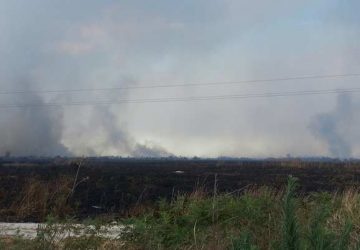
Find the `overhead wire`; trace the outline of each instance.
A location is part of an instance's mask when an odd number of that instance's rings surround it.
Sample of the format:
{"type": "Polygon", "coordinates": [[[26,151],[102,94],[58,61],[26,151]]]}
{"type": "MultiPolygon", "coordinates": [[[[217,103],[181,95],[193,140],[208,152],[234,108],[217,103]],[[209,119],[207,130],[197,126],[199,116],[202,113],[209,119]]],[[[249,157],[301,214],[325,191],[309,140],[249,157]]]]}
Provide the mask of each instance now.
{"type": "Polygon", "coordinates": [[[123,86],[103,88],[87,88],[69,89],[47,90],[24,90],[4,91],[0,91],[0,95],[32,94],[39,94],[62,93],[90,92],[109,91],[119,90],[142,89],[154,89],[165,88],[188,87],[196,87],[217,86],[221,86],[241,84],[266,83],[277,83],[286,81],[303,80],[329,79],[333,79],[351,77],[356,77],[360,76],[360,73],[346,73],[348,74],[313,75],[303,76],[285,77],[279,78],[257,79],[249,80],[229,81],[207,82],[200,82],[196,83],[192,82],[187,83],[183,82],[182,83],[164,84],[142,84],[130,86],[123,86]]]}
{"type": "Polygon", "coordinates": [[[360,93],[360,88],[346,88],[344,89],[330,89],[316,90],[294,91],[271,92],[265,93],[259,93],[237,94],[226,95],[204,96],[182,97],[149,98],[141,99],[122,99],[111,101],[99,101],[77,102],[56,103],[54,102],[34,103],[12,104],[0,104],[0,109],[19,108],[51,107],[74,106],[91,106],[110,105],[128,103],[140,104],[143,103],[156,103],[179,102],[193,102],[198,101],[221,100],[241,99],[260,98],[287,97],[294,96],[321,95],[335,94],[356,93],[360,93]]]}

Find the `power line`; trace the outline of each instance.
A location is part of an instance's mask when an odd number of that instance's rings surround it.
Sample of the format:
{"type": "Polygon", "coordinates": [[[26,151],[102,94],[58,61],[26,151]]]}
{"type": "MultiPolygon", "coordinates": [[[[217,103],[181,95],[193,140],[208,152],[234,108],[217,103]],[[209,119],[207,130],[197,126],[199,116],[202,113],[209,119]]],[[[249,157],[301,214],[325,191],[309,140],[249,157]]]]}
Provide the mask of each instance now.
{"type": "Polygon", "coordinates": [[[351,77],[356,77],[360,76],[360,73],[349,73],[347,74],[319,75],[300,76],[279,78],[261,79],[234,81],[205,82],[193,83],[187,83],[161,84],[143,85],[127,86],[116,87],[104,88],[88,88],[70,89],[48,90],[39,90],[29,91],[25,90],[11,91],[4,91],[0,92],[0,95],[29,94],[63,93],[82,92],[86,92],[109,91],[119,90],[142,89],[150,89],[165,88],[188,87],[197,87],[216,86],[220,86],[240,84],[262,83],[271,82],[279,82],[297,80],[304,80],[327,79],[331,79],[351,77]]]}
{"type": "Polygon", "coordinates": [[[130,103],[140,104],[143,103],[155,103],[178,102],[188,102],[199,101],[220,100],[242,99],[259,98],[285,97],[296,96],[319,95],[335,94],[350,93],[360,93],[360,88],[349,88],[347,89],[334,89],[320,90],[298,91],[275,92],[247,94],[229,95],[205,96],[183,97],[171,97],[163,98],[141,99],[123,99],[115,101],[104,101],[98,102],[94,101],[86,102],[79,102],[57,103],[40,103],[18,104],[6,104],[0,105],[0,109],[17,108],[44,107],[74,106],[95,106],[108,105],[130,103]]]}

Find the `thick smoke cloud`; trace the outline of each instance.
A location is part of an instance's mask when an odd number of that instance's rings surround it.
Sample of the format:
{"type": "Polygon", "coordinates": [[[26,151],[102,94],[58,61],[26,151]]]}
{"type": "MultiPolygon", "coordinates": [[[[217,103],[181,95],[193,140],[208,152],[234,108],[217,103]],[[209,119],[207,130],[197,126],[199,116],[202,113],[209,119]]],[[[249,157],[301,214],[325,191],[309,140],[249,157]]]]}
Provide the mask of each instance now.
{"type": "MultiPolygon", "coordinates": [[[[71,154],[65,146],[61,142],[63,134],[63,110],[60,108],[53,108],[45,107],[41,108],[35,107],[27,107],[25,108],[5,108],[1,110],[0,123],[0,153],[10,153],[11,155],[24,156],[56,156],[54,155],[70,156],[71,154]]],[[[18,104],[30,104],[43,105],[43,100],[38,94],[25,94],[23,95],[11,98],[13,103],[18,104]]],[[[25,91],[31,91],[25,81],[17,81],[13,83],[25,91]]]]}
{"type": "MultiPolygon", "coordinates": [[[[0,123],[0,154],[10,153],[17,156],[46,156],[84,154],[93,156],[110,154],[143,157],[157,157],[171,155],[159,146],[152,143],[138,143],[131,137],[122,124],[118,124],[117,117],[121,114],[114,114],[109,107],[96,107],[89,113],[84,116],[82,108],[74,110],[58,107],[38,107],[48,102],[66,103],[73,101],[85,101],[99,98],[94,93],[88,93],[78,96],[55,94],[47,95],[36,92],[40,90],[57,89],[86,88],[91,87],[92,77],[91,73],[101,71],[103,76],[109,77],[105,82],[114,81],[117,87],[122,84],[123,73],[116,74],[112,77],[107,68],[115,68],[102,61],[97,64],[93,63],[100,60],[97,54],[89,58],[80,58],[63,55],[58,51],[62,49],[83,52],[80,46],[73,46],[62,42],[67,33],[82,22],[87,23],[97,19],[102,11],[112,5],[113,1],[90,1],[75,3],[66,0],[58,3],[46,3],[36,0],[26,8],[27,1],[17,0],[7,4],[0,2],[3,6],[0,11],[0,81],[1,92],[14,91],[31,92],[26,94],[6,95],[0,95],[0,105],[14,104],[19,105],[36,104],[37,107],[26,107],[1,110],[0,123]],[[66,132],[66,127],[74,128],[78,124],[79,119],[86,119],[87,126],[76,128],[70,138],[64,139],[66,132]],[[80,150],[66,146],[67,141],[71,141],[70,145],[78,143],[80,150]],[[80,134],[84,140],[78,142],[80,134]]],[[[105,93],[99,97],[107,100],[126,97],[126,93],[105,93]]],[[[98,35],[96,31],[84,29],[85,43],[98,35]]],[[[105,58],[114,52],[109,50],[103,53],[105,58]]],[[[119,110],[124,110],[120,105],[119,110]]]]}
{"type": "MultiPolygon", "coordinates": [[[[45,103],[41,96],[30,93],[14,99],[12,103],[36,104],[32,107],[3,109],[0,121],[0,152],[17,156],[70,156],[74,154],[62,143],[63,131],[63,109],[60,107],[39,107],[45,103]]],[[[123,124],[119,124],[115,115],[108,106],[92,107],[91,116],[89,120],[93,131],[84,131],[83,136],[87,137],[87,143],[100,135],[101,141],[95,146],[84,145],[85,150],[82,152],[90,156],[105,155],[112,151],[116,155],[121,155],[135,157],[165,157],[173,155],[160,146],[153,143],[142,143],[136,142],[125,128],[123,124]],[[98,149],[99,145],[101,149],[98,149]]],[[[20,83],[21,89],[26,91],[25,84],[20,83]]],[[[31,88],[26,90],[31,92],[31,88]]]]}
{"type": "Polygon", "coordinates": [[[340,94],[337,99],[337,103],[335,108],[333,111],[316,115],[311,122],[310,127],[313,134],[319,139],[326,143],[328,150],[333,157],[344,158],[348,158],[352,156],[352,149],[355,138],[358,137],[357,125],[359,125],[355,118],[356,115],[359,115],[359,111],[360,107],[354,103],[353,97],[349,94],[340,94]]]}
{"type": "Polygon", "coordinates": [[[92,124],[102,135],[103,143],[104,143],[103,147],[109,152],[113,151],[119,154],[124,155],[135,157],[165,157],[173,155],[161,147],[157,145],[147,144],[143,144],[136,142],[126,130],[122,124],[118,124],[116,117],[110,110],[108,107],[94,107],[92,113],[92,124]]]}

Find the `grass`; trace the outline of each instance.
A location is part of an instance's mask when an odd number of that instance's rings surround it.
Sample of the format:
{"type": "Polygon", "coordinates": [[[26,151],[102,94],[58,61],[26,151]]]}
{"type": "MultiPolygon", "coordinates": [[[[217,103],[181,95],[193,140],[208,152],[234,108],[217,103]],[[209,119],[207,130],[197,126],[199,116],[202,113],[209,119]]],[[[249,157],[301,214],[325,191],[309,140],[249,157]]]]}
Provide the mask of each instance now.
{"type": "Polygon", "coordinates": [[[283,222],[282,229],[282,249],[287,250],[287,249],[300,250],[300,234],[298,218],[296,216],[296,201],[293,196],[295,192],[296,186],[296,179],[290,176],[288,182],[285,195],[283,199],[283,214],[282,218],[283,222]]]}
{"type": "Polygon", "coordinates": [[[126,221],[129,225],[133,225],[133,230],[129,230],[128,234],[124,236],[128,247],[139,249],[281,249],[285,250],[308,249],[358,249],[360,236],[359,232],[360,226],[360,218],[356,209],[360,204],[360,195],[353,189],[341,194],[317,193],[302,197],[295,197],[297,182],[295,178],[289,177],[288,183],[284,192],[278,192],[265,188],[250,190],[239,196],[223,194],[217,196],[215,200],[212,195],[199,195],[181,196],[169,203],[161,200],[152,211],[135,218],[131,218],[126,221]]]}
{"type": "Polygon", "coordinates": [[[118,222],[129,227],[116,239],[106,239],[99,236],[101,222],[92,221],[87,223],[95,225],[90,231],[58,240],[59,235],[73,226],[73,222],[69,221],[60,227],[54,220],[48,219],[47,225],[43,228],[39,228],[37,237],[33,240],[26,240],[20,238],[0,240],[0,248],[7,249],[212,249],[255,250],[259,249],[300,250],[314,249],[319,250],[333,250],[360,249],[360,193],[354,188],[341,193],[313,193],[309,195],[295,195],[298,184],[295,178],[289,177],[287,187],[282,191],[277,191],[264,187],[256,189],[248,189],[240,195],[234,193],[224,194],[216,194],[216,177],[213,194],[205,193],[200,189],[188,195],[179,195],[170,201],[160,200],[152,207],[145,209],[139,209],[140,213],[134,214],[118,222]]]}
{"type": "Polygon", "coordinates": [[[27,179],[23,187],[12,199],[10,205],[1,207],[0,212],[0,217],[6,220],[14,221],[44,221],[48,215],[55,215],[60,218],[64,218],[70,215],[74,214],[74,208],[67,201],[69,195],[71,191],[72,178],[62,176],[54,180],[47,182],[42,181],[35,177],[31,177],[27,179]]]}

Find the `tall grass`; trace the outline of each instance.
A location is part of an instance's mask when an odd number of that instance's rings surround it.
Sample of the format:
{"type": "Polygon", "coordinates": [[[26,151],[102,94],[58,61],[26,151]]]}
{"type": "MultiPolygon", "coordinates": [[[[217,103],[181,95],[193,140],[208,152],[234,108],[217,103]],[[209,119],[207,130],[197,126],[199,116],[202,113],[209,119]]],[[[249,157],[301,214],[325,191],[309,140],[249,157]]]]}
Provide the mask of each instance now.
{"type": "Polygon", "coordinates": [[[67,202],[68,195],[71,191],[71,178],[65,177],[58,177],[60,178],[47,182],[42,181],[36,178],[29,178],[17,197],[15,197],[10,207],[1,211],[2,217],[9,218],[19,221],[45,220],[48,215],[52,214],[61,217],[65,217],[71,214],[74,210],[67,202]]]}
{"type": "Polygon", "coordinates": [[[300,250],[300,238],[298,218],[296,216],[296,201],[294,197],[295,189],[297,185],[295,178],[290,176],[288,179],[288,182],[284,198],[283,205],[283,226],[282,249],[287,250],[300,250]]]}
{"type": "Polygon", "coordinates": [[[179,196],[170,203],[163,200],[159,202],[155,208],[149,212],[140,216],[126,220],[126,223],[133,225],[133,229],[123,237],[129,246],[135,246],[142,249],[273,249],[294,250],[311,249],[320,250],[331,249],[336,250],[355,249],[359,242],[360,217],[356,218],[354,208],[360,204],[360,199],[355,194],[354,190],[339,194],[318,193],[303,197],[294,195],[298,184],[295,178],[289,177],[287,186],[283,193],[263,188],[256,190],[247,190],[242,195],[236,196],[227,194],[217,195],[215,199],[213,195],[179,196]]]}

